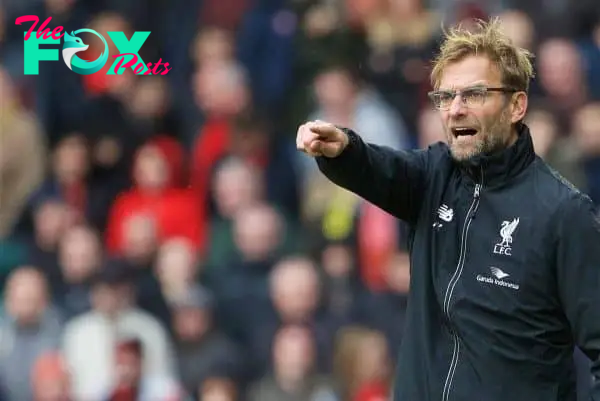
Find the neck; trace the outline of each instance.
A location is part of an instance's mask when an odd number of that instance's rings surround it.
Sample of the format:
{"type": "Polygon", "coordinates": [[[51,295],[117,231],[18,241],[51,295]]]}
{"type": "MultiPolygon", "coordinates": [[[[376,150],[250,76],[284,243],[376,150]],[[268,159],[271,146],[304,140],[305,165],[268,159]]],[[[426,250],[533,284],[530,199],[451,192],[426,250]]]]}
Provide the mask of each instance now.
{"type": "Polygon", "coordinates": [[[289,394],[293,394],[299,392],[301,389],[304,381],[304,377],[299,377],[287,376],[279,374],[278,376],[276,373],[276,380],[279,385],[283,391],[289,394]]]}
{"type": "Polygon", "coordinates": [[[32,331],[36,331],[40,328],[41,324],[41,318],[25,321],[17,321],[16,324],[17,329],[22,332],[32,331]]]}
{"type": "Polygon", "coordinates": [[[146,186],[138,186],[138,189],[146,195],[151,197],[158,196],[162,195],[166,190],[168,186],[158,185],[150,185],[146,186]]]}
{"type": "Polygon", "coordinates": [[[59,178],[59,182],[62,187],[65,188],[70,188],[81,183],[82,181],[80,177],[74,176],[66,176],[68,177],[63,177],[59,178]]]}
{"type": "Polygon", "coordinates": [[[329,116],[327,120],[336,121],[350,123],[355,113],[356,103],[356,99],[348,99],[347,101],[338,103],[330,106],[326,108],[325,114],[329,116]]]}
{"type": "Polygon", "coordinates": [[[522,172],[528,165],[534,161],[535,155],[531,138],[528,127],[523,124],[518,124],[511,133],[511,135],[502,147],[491,153],[487,154],[482,154],[460,163],[462,169],[475,180],[482,182],[488,187],[497,185],[501,185],[522,172]]]}
{"type": "Polygon", "coordinates": [[[162,285],[162,289],[164,296],[168,299],[176,299],[180,295],[184,293],[189,288],[189,284],[185,282],[166,282],[162,285]]]}
{"type": "Polygon", "coordinates": [[[481,155],[481,156],[486,157],[494,156],[503,152],[515,145],[519,138],[519,134],[517,126],[513,126],[508,134],[508,136],[492,150],[481,155]]]}
{"type": "Polygon", "coordinates": [[[513,126],[511,129],[507,143],[507,148],[513,146],[517,141],[519,137],[519,134],[516,127],[513,126]]]}
{"type": "Polygon", "coordinates": [[[42,251],[47,252],[52,252],[56,250],[57,246],[57,241],[51,238],[47,238],[41,235],[37,235],[36,238],[36,244],[38,248],[42,251]]]}

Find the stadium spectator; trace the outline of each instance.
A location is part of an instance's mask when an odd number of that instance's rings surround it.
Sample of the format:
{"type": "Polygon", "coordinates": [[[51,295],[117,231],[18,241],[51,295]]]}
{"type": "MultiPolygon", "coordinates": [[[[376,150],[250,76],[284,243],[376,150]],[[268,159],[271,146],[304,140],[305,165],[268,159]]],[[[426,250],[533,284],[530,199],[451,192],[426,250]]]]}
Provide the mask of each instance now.
{"type": "Polygon", "coordinates": [[[316,355],[314,339],[310,330],[301,326],[282,326],[274,336],[272,349],[273,369],[272,374],[265,377],[255,384],[250,390],[249,401],[274,401],[284,399],[298,401],[338,401],[331,380],[316,373],[316,355]]]}
{"type": "Polygon", "coordinates": [[[173,313],[173,325],[176,337],[175,342],[179,374],[186,389],[189,394],[196,394],[201,388],[205,380],[210,379],[215,372],[238,381],[243,381],[248,376],[245,370],[246,356],[243,351],[216,327],[214,317],[215,306],[213,296],[205,289],[197,286],[188,290],[172,303],[173,313]]]}
{"type": "Polygon", "coordinates": [[[63,350],[69,370],[72,374],[75,395],[78,399],[99,398],[117,383],[119,373],[115,368],[115,350],[121,337],[135,336],[141,341],[144,351],[143,365],[145,374],[168,379],[176,378],[175,367],[175,356],[168,332],[155,317],[141,310],[135,306],[130,272],[121,263],[111,262],[105,264],[94,278],[91,290],[91,298],[92,310],[76,317],[67,323],[63,339],[63,350]]]}
{"type": "Polygon", "coordinates": [[[62,318],[50,303],[50,295],[45,277],[35,268],[28,266],[24,266],[13,271],[7,282],[7,287],[5,296],[6,314],[2,317],[0,329],[0,388],[5,389],[7,401],[16,401],[32,399],[33,395],[31,384],[33,369],[37,360],[42,354],[59,348],[62,331],[62,318]]]}

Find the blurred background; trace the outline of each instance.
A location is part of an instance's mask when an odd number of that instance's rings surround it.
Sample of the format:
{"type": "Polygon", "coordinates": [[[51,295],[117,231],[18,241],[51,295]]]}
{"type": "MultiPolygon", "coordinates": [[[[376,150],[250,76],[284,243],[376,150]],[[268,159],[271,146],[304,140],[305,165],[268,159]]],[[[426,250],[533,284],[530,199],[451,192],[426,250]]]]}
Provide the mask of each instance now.
{"type": "MultiPolygon", "coordinates": [[[[406,228],[380,210],[324,180],[312,160],[295,150],[295,131],[302,122],[317,118],[355,128],[366,140],[398,149],[421,148],[444,138],[439,120],[426,99],[430,61],[439,43],[441,26],[498,15],[516,44],[536,52],[536,74],[528,117],[538,154],[600,204],[600,3],[596,0],[258,0],[2,0],[0,8],[0,280],[2,316],[0,322],[0,401],[281,401],[387,401],[398,348],[401,341],[409,275],[406,228]],[[85,77],[72,72],[61,62],[41,62],[39,76],[23,75],[23,34],[31,25],[15,26],[15,18],[29,14],[53,18],[48,27],[64,26],[69,32],[88,26],[107,37],[106,31],[152,31],[140,53],[145,62],[168,62],[172,70],[165,76],[105,75],[106,70],[85,77]]],[[[589,361],[578,355],[581,388],[590,386],[589,361]]],[[[89,34],[82,39],[91,46],[81,58],[95,59],[101,42],[89,34]]]]}

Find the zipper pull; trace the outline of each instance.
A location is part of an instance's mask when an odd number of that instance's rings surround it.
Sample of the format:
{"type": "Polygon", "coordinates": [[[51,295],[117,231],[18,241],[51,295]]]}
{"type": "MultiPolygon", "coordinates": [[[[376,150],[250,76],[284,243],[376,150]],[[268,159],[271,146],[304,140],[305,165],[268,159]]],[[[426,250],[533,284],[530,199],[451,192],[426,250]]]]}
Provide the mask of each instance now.
{"type": "Polygon", "coordinates": [[[480,193],[481,185],[476,183],[474,193],[474,198],[477,199],[480,197],[480,193]]]}

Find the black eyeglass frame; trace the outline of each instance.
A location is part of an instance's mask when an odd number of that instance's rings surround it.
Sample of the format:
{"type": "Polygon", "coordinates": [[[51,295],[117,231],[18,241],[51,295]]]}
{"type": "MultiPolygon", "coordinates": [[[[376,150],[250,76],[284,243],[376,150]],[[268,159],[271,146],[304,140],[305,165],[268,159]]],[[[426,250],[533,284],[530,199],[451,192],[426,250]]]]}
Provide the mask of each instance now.
{"type": "MultiPolygon", "coordinates": [[[[463,92],[474,90],[483,91],[485,95],[483,101],[487,98],[487,92],[514,93],[521,92],[522,90],[514,88],[508,87],[495,87],[477,86],[476,86],[454,91],[446,90],[438,91],[436,90],[428,92],[428,96],[430,100],[433,104],[436,109],[441,110],[447,110],[451,106],[445,107],[439,107],[436,103],[434,97],[435,95],[444,93],[452,95],[452,99],[450,103],[455,99],[455,97],[463,92]]],[[[466,105],[464,100],[462,103],[466,105]]]]}

